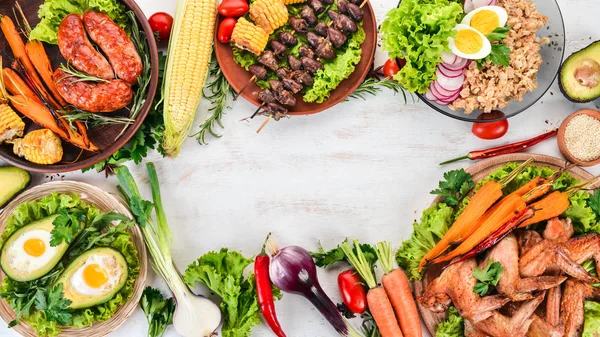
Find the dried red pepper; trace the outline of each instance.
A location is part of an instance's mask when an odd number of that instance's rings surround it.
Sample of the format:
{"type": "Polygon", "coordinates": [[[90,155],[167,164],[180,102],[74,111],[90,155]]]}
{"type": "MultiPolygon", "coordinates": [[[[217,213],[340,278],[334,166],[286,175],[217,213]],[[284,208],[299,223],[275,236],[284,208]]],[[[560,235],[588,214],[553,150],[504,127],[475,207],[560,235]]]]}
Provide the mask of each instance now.
{"type": "MultiPolygon", "coordinates": [[[[260,254],[256,256],[254,267],[258,303],[262,314],[265,320],[274,333],[279,337],[286,337],[278,320],[276,313],[273,296],[272,285],[269,274],[270,257],[265,252],[266,239],[260,254]]],[[[270,235],[270,232],[267,239],[270,235]]]]}
{"type": "Polygon", "coordinates": [[[464,156],[440,163],[440,165],[443,165],[466,159],[476,160],[481,159],[485,159],[505,154],[508,154],[520,152],[537,144],[553,137],[558,134],[558,130],[556,129],[551,131],[530,139],[515,143],[492,148],[484,150],[472,151],[468,154],[464,156]]]}

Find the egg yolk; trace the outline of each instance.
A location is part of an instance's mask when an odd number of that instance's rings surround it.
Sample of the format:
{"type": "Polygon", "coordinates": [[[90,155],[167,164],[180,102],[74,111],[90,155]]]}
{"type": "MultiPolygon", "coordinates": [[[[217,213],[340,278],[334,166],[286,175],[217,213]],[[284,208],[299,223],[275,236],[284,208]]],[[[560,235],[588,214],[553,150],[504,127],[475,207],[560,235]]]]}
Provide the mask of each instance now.
{"type": "Polygon", "coordinates": [[[107,282],[108,278],[104,269],[97,264],[91,264],[86,266],[83,272],[83,278],[85,283],[89,286],[93,288],[99,288],[107,282]]]}
{"type": "Polygon", "coordinates": [[[470,22],[470,26],[474,28],[486,36],[493,32],[496,28],[500,26],[500,20],[498,16],[494,11],[488,10],[482,10],[473,16],[470,22]]]}
{"type": "Polygon", "coordinates": [[[455,39],[455,44],[458,50],[466,54],[472,54],[476,53],[482,49],[483,45],[483,40],[481,36],[475,32],[467,29],[459,30],[455,39]]]}
{"type": "Polygon", "coordinates": [[[34,257],[38,257],[44,254],[46,246],[43,240],[37,238],[33,238],[25,241],[23,248],[27,254],[34,257]]]}

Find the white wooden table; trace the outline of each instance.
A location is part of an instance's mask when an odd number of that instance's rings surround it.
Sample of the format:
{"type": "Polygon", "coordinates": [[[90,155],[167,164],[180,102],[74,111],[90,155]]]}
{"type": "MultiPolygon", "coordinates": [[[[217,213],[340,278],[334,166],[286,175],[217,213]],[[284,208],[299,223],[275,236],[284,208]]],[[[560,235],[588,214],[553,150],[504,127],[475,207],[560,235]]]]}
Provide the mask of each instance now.
{"type": "MultiPolygon", "coordinates": [[[[509,133],[499,141],[481,141],[470,133],[471,124],[454,120],[439,114],[420,103],[405,105],[400,97],[387,92],[369,100],[344,103],[318,115],[271,122],[258,136],[255,132],[262,121],[239,122],[255,109],[242,99],[225,115],[222,139],[209,139],[209,145],[201,146],[190,137],[178,159],[164,159],[154,153],[149,159],[156,163],[160,178],[164,204],[174,238],[173,256],[181,270],[207,251],[228,247],[250,256],[258,253],[265,236],[271,230],[283,245],[300,245],[312,251],[320,240],[325,248],[332,247],[348,237],[371,243],[386,240],[392,241],[395,249],[412,232],[412,223],[434,198],[429,194],[445,171],[470,165],[468,161],[441,168],[439,162],[478,149],[528,138],[558,126],[563,119],[577,109],[596,106],[592,104],[577,105],[567,102],[555,84],[542,100],[529,110],[511,119],[509,133]]],[[[287,295],[276,304],[282,326],[294,337],[325,337],[338,335],[303,297],[287,295]]],[[[600,4],[595,0],[559,0],[567,29],[567,54],[600,38],[596,25],[600,4]]],[[[110,191],[115,191],[116,179],[92,172],[84,174],[78,172],[63,175],[65,179],[87,182],[110,191]]],[[[146,320],[140,308],[113,336],[146,336],[146,320]]],[[[148,16],[157,11],[174,12],[175,0],[139,0],[139,4],[148,16]]],[[[323,288],[336,301],[340,301],[335,280],[339,270],[318,271],[323,288]]],[[[379,24],[397,0],[372,0],[379,24]]],[[[556,141],[550,140],[535,148],[534,152],[561,157],[556,141]]],[[[145,197],[150,198],[144,165],[130,168],[145,188],[145,197]]],[[[253,336],[273,336],[264,324],[253,329],[253,336]]],[[[165,289],[161,281],[151,274],[150,283],[165,289]]],[[[15,335],[2,324],[0,337],[15,335]]],[[[36,183],[62,178],[35,176],[36,183]]],[[[378,50],[376,65],[382,64],[387,57],[378,50]]],[[[197,122],[206,115],[206,106],[202,106],[197,122]]],[[[589,171],[600,175],[600,166],[589,171]]],[[[166,335],[177,336],[171,327],[166,335]]]]}

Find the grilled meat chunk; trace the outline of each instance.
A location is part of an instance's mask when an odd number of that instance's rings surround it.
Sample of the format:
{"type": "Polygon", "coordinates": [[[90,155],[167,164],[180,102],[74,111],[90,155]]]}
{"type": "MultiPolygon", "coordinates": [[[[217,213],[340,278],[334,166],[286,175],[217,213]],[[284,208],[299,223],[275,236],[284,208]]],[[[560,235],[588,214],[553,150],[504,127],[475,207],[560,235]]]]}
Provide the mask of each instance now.
{"type": "Polygon", "coordinates": [[[281,79],[288,78],[290,78],[289,77],[291,73],[290,69],[289,69],[285,67],[280,67],[276,72],[277,77],[281,79]]]}
{"type": "Polygon", "coordinates": [[[309,0],[308,2],[309,6],[313,9],[316,14],[317,16],[325,11],[325,7],[322,2],[323,1],[317,0],[309,0]]]}
{"type": "Polygon", "coordinates": [[[307,6],[303,6],[303,7],[300,14],[301,18],[305,20],[309,26],[316,26],[318,22],[318,19],[316,15],[314,10],[311,7],[307,6]]]}
{"type": "Polygon", "coordinates": [[[323,66],[320,62],[313,59],[306,57],[302,57],[301,61],[305,70],[312,74],[314,74],[319,70],[323,68],[323,66]]]}
{"type": "Polygon", "coordinates": [[[306,35],[308,42],[313,49],[317,49],[323,42],[325,39],[312,32],[308,32],[306,35]]]}
{"type": "Polygon", "coordinates": [[[356,22],[360,22],[363,21],[364,16],[364,12],[362,8],[361,9],[358,5],[351,3],[347,5],[347,13],[350,18],[356,22]]]}
{"type": "Polygon", "coordinates": [[[337,8],[339,13],[344,14],[348,14],[348,4],[349,4],[348,0],[338,0],[337,3],[337,8]]]}
{"type": "Polygon", "coordinates": [[[301,60],[292,55],[288,55],[288,62],[292,71],[294,71],[302,69],[303,64],[301,60]]]}
{"type": "Polygon", "coordinates": [[[275,56],[279,58],[283,56],[283,55],[286,51],[287,50],[285,45],[277,40],[273,40],[269,42],[269,45],[275,56]]]}
{"type": "Polygon", "coordinates": [[[296,94],[302,91],[303,87],[302,85],[295,81],[291,79],[286,78],[282,80],[283,85],[286,89],[290,91],[294,94],[296,94]]]}
{"type": "Polygon", "coordinates": [[[290,76],[293,80],[306,87],[312,87],[314,84],[314,80],[313,78],[308,72],[304,71],[294,71],[290,76]]]}
{"type": "Polygon", "coordinates": [[[293,16],[289,18],[289,22],[293,30],[299,33],[306,33],[308,30],[308,25],[306,21],[304,19],[295,17],[294,18],[293,16]]]}
{"type": "Polygon", "coordinates": [[[249,67],[249,71],[257,78],[261,80],[262,80],[266,79],[267,75],[267,71],[265,67],[262,66],[257,64],[254,64],[249,67]]]}
{"type": "Polygon", "coordinates": [[[269,84],[271,88],[271,89],[275,94],[276,96],[276,92],[280,90],[284,89],[283,86],[282,82],[278,80],[269,80],[269,84]]]}
{"type": "Polygon", "coordinates": [[[265,51],[259,58],[258,60],[261,64],[274,71],[278,70],[279,68],[279,64],[276,58],[274,53],[271,51],[265,51]]]}
{"type": "Polygon", "coordinates": [[[333,4],[334,2],[334,0],[321,0],[321,1],[324,5],[329,6],[333,4]]]}
{"type": "Polygon", "coordinates": [[[260,101],[267,104],[270,103],[276,102],[276,98],[274,94],[270,89],[267,88],[257,93],[257,95],[260,101]]]}
{"type": "Polygon", "coordinates": [[[293,94],[289,91],[285,89],[281,89],[279,90],[275,90],[275,94],[277,101],[283,105],[288,106],[295,106],[296,104],[296,99],[293,94]]]}
{"type": "Polygon", "coordinates": [[[319,58],[328,60],[333,59],[336,57],[335,51],[334,51],[332,43],[330,40],[324,40],[317,48],[315,52],[316,52],[316,54],[319,58]]]}
{"type": "Polygon", "coordinates": [[[348,34],[351,33],[355,33],[358,29],[358,27],[354,21],[349,17],[343,14],[340,14],[334,11],[330,10],[328,12],[329,17],[333,20],[333,27],[348,34]]]}
{"type": "Polygon", "coordinates": [[[336,48],[339,48],[345,44],[347,40],[347,36],[338,30],[332,27],[328,28],[328,35],[329,39],[336,48]]]}
{"type": "Polygon", "coordinates": [[[545,291],[542,294],[524,303],[511,317],[507,317],[501,314],[497,311],[493,311],[491,316],[486,319],[473,324],[474,328],[486,336],[503,337],[525,336],[533,322],[532,316],[537,308],[542,302],[545,296],[545,291]]]}
{"type": "Polygon", "coordinates": [[[298,50],[299,53],[301,57],[304,57],[315,58],[315,52],[309,47],[305,45],[302,45],[298,50]]]}
{"type": "Polygon", "coordinates": [[[328,37],[328,30],[329,26],[326,24],[322,22],[321,22],[317,24],[315,28],[315,32],[322,37],[328,37]]]}
{"type": "Polygon", "coordinates": [[[582,282],[570,279],[565,284],[565,288],[561,304],[561,321],[565,328],[565,337],[580,337],[584,321],[584,304],[585,300],[600,300],[600,290],[582,282]]]}
{"type": "Polygon", "coordinates": [[[289,47],[293,47],[293,46],[297,45],[298,41],[296,37],[291,33],[287,31],[283,31],[278,34],[278,40],[282,43],[289,47]]]}

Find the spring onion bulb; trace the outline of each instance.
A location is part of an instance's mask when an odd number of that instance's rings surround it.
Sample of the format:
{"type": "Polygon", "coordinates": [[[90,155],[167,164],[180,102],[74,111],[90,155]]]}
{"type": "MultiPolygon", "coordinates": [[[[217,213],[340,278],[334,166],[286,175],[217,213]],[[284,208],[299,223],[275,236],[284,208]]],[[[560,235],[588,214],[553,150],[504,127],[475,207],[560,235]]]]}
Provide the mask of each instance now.
{"type": "Polygon", "coordinates": [[[115,171],[119,182],[119,188],[125,197],[142,231],[147,248],[152,258],[152,267],[165,281],[173,294],[176,304],[173,321],[174,328],[179,334],[185,337],[210,337],[218,327],[221,321],[221,312],[218,306],[208,299],[193,294],[183,280],[173,262],[171,253],[172,239],[162,204],[157,174],[153,163],[148,163],[147,166],[150,184],[152,189],[153,203],[142,199],[135,181],[127,167],[120,167],[115,171]],[[151,214],[152,206],[154,206],[157,222],[152,221],[151,214]]]}
{"type": "Polygon", "coordinates": [[[341,336],[362,336],[343,317],[335,305],[325,293],[319,283],[316,272],[316,267],[312,258],[306,250],[297,246],[290,246],[280,249],[272,235],[267,242],[267,249],[272,257],[270,265],[270,277],[274,285],[286,292],[300,295],[308,299],[328,321],[341,336]]]}

